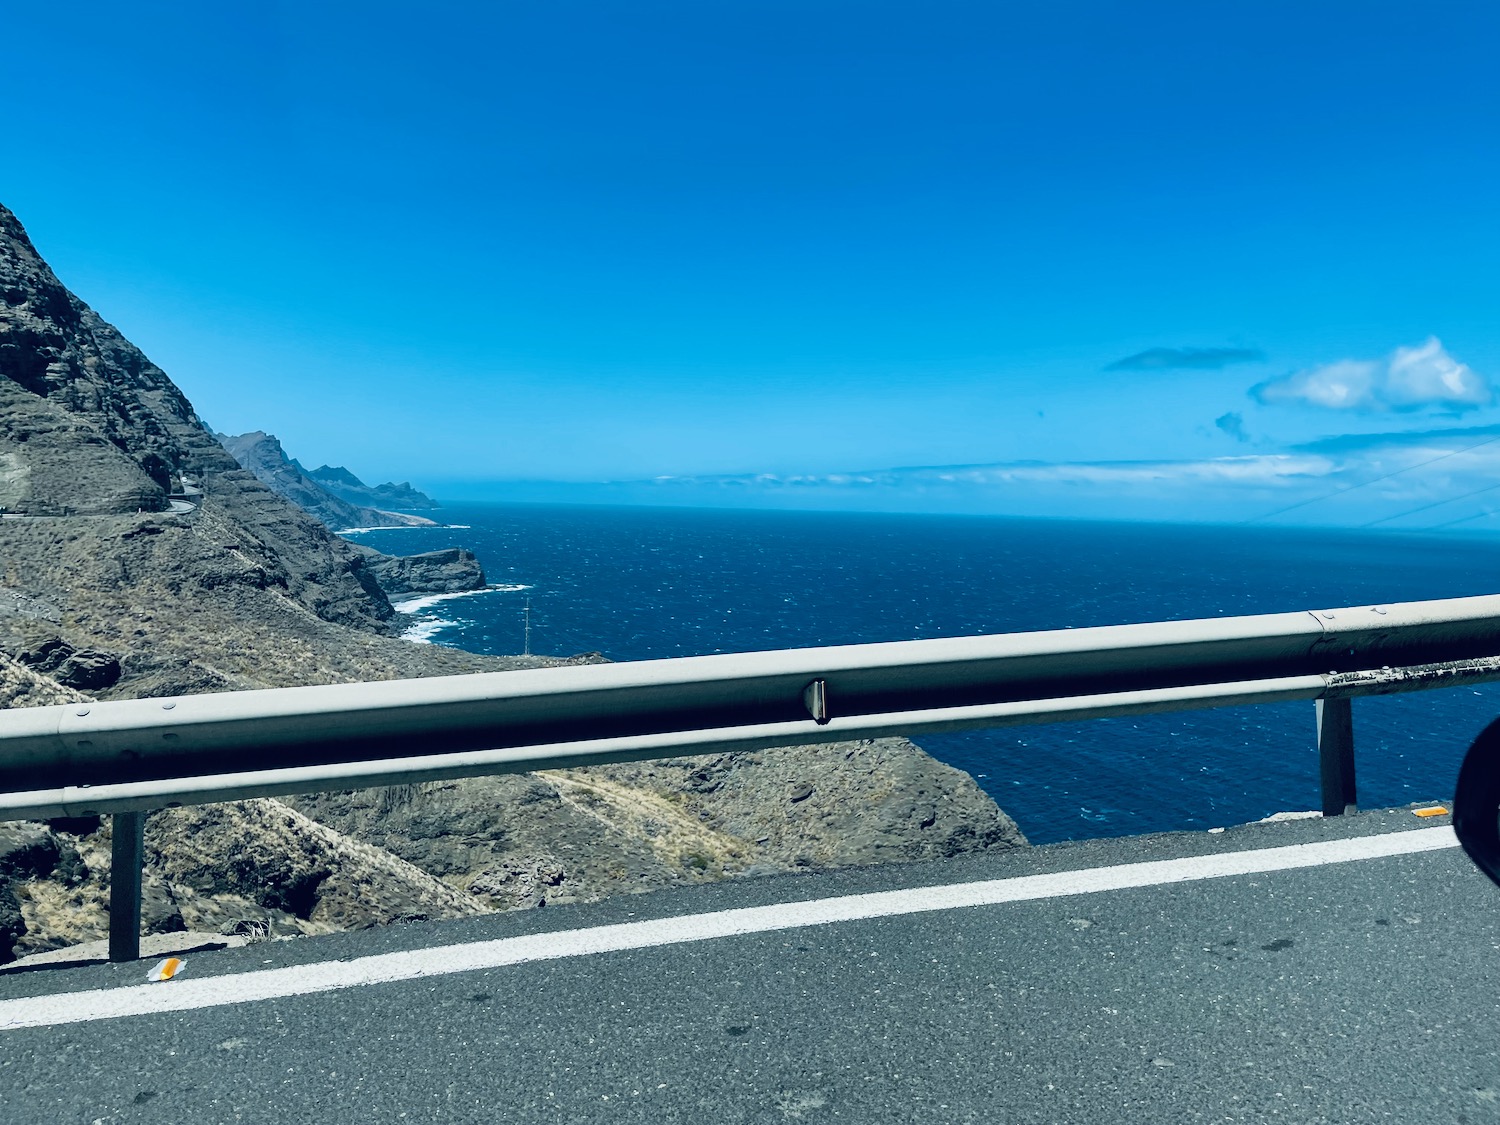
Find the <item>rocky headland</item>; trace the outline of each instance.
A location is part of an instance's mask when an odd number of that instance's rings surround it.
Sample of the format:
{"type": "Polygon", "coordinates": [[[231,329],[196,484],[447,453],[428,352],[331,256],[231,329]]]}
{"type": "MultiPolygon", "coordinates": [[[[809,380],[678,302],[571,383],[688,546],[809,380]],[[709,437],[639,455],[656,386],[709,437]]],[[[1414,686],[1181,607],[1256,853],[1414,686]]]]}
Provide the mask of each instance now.
{"type": "MultiPolygon", "coordinates": [[[[0,209],[0,709],[81,701],[474,672],[563,663],[546,657],[493,657],[405,641],[388,595],[477,588],[484,576],[467,551],[392,559],[338,538],[329,527],[373,523],[327,508],[315,519],[232,457],[165,374],[58,281],[9,210],[0,209]]],[[[146,926],[151,933],[188,929],[290,935],[586,899],[689,881],[956,854],[1025,844],[1014,824],[967,775],[938,763],[905,739],[878,740],[167,810],[147,818],[146,926]]],[[[103,937],[109,882],[109,820],[0,825],[0,960],[103,937]]],[[[285,455],[268,435],[247,435],[272,477],[285,455]]],[[[351,506],[297,466],[296,472],[333,500],[351,506]]]]}
{"type": "Polygon", "coordinates": [[[405,556],[388,556],[360,544],[352,544],[365,560],[365,566],[388,597],[402,597],[429,593],[444,594],[486,589],[487,581],[477,557],[468,549],[455,547],[405,556]]]}
{"type": "MultiPolygon", "coordinates": [[[[326,466],[318,472],[336,474],[337,481],[355,485],[336,493],[304,469],[296,459],[289,457],[275,436],[259,431],[236,436],[216,435],[218,441],[254,478],[334,531],[359,527],[384,526],[436,526],[432,519],[360,506],[346,499],[342,491],[375,492],[346,470],[329,470],[326,466]]],[[[407,596],[424,593],[452,593],[484,589],[487,581],[474,554],[460,547],[408,556],[389,556],[358,543],[346,544],[362,563],[362,574],[373,580],[387,596],[407,596]]],[[[406,489],[435,507],[431,500],[407,486],[381,485],[384,490],[406,489]]]]}

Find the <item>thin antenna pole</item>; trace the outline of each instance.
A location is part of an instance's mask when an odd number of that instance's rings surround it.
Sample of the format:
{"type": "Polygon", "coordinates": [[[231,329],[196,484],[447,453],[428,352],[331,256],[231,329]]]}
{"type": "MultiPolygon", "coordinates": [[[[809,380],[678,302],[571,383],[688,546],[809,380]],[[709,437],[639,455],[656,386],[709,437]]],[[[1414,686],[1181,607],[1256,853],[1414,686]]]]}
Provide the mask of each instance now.
{"type": "Polygon", "coordinates": [[[531,656],[531,599],[529,595],[526,600],[524,614],[524,655],[531,656]]]}

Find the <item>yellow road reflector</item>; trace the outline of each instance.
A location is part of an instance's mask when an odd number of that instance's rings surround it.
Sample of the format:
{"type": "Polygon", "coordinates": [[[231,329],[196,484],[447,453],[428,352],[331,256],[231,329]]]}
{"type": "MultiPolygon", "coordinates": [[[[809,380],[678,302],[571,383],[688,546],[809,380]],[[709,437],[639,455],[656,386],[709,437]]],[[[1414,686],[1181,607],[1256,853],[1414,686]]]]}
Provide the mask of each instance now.
{"type": "Polygon", "coordinates": [[[184,964],[182,960],[176,957],[168,957],[159,962],[148,974],[148,980],[152,982],[166,981],[171,979],[180,972],[184,964]]]}
{"type": "Polygon", "coordinates": [[[1413,815],[1424,818],[1445,815],[1449,814],[1449,809],[1441,805],[1413,809],[1413,815]]]}

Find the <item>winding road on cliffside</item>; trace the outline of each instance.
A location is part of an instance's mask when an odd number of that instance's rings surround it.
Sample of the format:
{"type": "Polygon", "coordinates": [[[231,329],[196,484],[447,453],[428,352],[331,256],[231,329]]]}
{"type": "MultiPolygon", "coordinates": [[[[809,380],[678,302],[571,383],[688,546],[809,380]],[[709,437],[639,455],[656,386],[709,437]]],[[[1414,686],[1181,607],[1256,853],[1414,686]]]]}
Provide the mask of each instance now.
{"type": "Polygon", "coordinates": [[[146,984],[147,962],[6,973],[0,981],[0,1079],[8,1122],[833,1122],[1500,1121],[1499,893],[1467,862],[1449,828],[1395,810],[1341,818],[1045,847],[933,863],[722,883],[580,905],[189,954],[177,980],[146,984]]]}

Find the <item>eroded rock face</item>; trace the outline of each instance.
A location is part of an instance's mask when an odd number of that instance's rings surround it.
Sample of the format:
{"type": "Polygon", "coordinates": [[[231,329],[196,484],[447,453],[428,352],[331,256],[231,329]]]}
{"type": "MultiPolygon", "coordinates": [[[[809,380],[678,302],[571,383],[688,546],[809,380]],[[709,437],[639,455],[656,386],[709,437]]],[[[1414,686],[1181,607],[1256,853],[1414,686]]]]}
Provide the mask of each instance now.
{"type": "MultiPolygon", "coordinates": [[[[82,700],[85,696],[60,684],[55,680],[0,652],[0,708],[45,706],[65,704],[82,700]]],[[[0,607],[5,603],[0,599],[0,607]]]]}
{"type": "Polygon", "coordinates": [[[407,595],[462,592],[485,589],[486,577],[476,556],[465,548],[452,548],[407,556],[387,556],[361,547],[369,553],[366,566],[387,596],[394,599],[407,595]]]}
{"type": "Polygon", "coordinates": [[[933,859],[1027,845],[1023,833],[967,773],[936,761],[905,738],[883,738],[605,767],[578,773],[606,775],[612,783],[672,795],[705,826],[753,845],[756,862],[771,862],[789,869],[933,859]]]}
{"type": "Polygon", "coordinates": [[[396,921],[458,917],[485,911],[474,898],[381,849],[353,840],[273,799],[258,800],[162,811],[149,818],[147,834],[150,866],[179,894],[185,890],[209,900],[247,900],[269,912],[289,915],[326,931],[356,929],[396,921]]]}
{"type": "Polygon", "coordinates": [[[13,213],[0,207],[0,375],[0,452],[7,454],[8,467],[0,487],[0,502],[8,511],[27,513],[151,511],[165,509],[171,467],[195,465],[201,442],[192,441],[193,431],[203,431],[189,404],[164,373],[65,288],[37,254],[13,213]]]}
{"type": "MultiPolygon", "coordinates": [[[[201,524],[218,550],[236,549],[254,565],[221,567],[239,586],[246,579],[326,621],[373,628],[393,615],[384,596],[358,582],[355,554],[314,520],[261,485],[222,448],[166,374],[62,285],[34,248],[14,214],[0,206],[0,508],[15,518],[0,522],[0,588],[54,603],[62,616],[89,614],[87,580],[103,579],[105,592],[141,577],[130,568],[138,551],[117,549],[125,536],[201,524]],[[198,510],[168,515],[170,493],[194,497],[178,505],[198,510]],[[68,594],[84,595],[72,605],[68,594]]],[[[213,572],[183,560],[184,579],[207,589],[213,572]]],[[[85,628],[72,635],[59,633],[78,650],[90,649],[85,628]]],[[[216,552],[203,543],[195,561],[207,562],[216,552]]],[[[0,649],[18,651],[0,632],[0,649]]]]}
{"type": "MultiPolygon", "coordinates": [[[[142,896],[142,926],[145,933],[197,931],[285,936],[366,928],[392,922],[469,916],[491,909],[478,899],[427,874],[384,851],[350,839],[271,799],[156,812],[146,820],[147,863],[142,896]]],[[[110,823],[96,818],[90,822],[0,824],[0,964],[20,956],[107,937],[110,876],[110,823]]]]}
{"type": "Polygon", "coordinates": [[[52,637],[20,653],[20,662],[65,686],[85,691],[97,691],[111,686],[120,678],[121,670],[118,655],[96,650],[79,650],[60,638],[52,637]]]}
{"type": "Polygon", "coordinates": [[[15,658],[55,643],[60,661],[43,660],[49,680],[119,697],[488,670],[508,666],[473,655],[422,651],[396,638],[395,614],[367,562],[372,559],[258,481],[223,449],[164,373],[59,283],[10,212],[0,207],[0,506],[8,517],[0,521],[0,652],[15,658]],[[165,512],[170,492],[178,510],[165,512]]]}
{"type": "Polygon", "coordinates": [[[937,762],[905,739],[889,738],[522,775],[458,780],[411,787],[288,798],[294,806],[350,836],[380,846],[501,909],[583,900],[733,876],[936,858],[1026,846],[1024,835],[967,774],[937,762]]]}
{"type": "Polygon", "coordinates": [[[49,880],[64,885],[78,885],[88,876],[76,847],[41,824],[19,823],[0,824],[0,963],[10,959],[7,953],[28,929],[22,903],[26,897],[26,885],[49,880]]]}
{"type": "MultiPolygon", "coordinates": [[[[166,493],[127,448],[122,450],[91,418],[72,415],[65,404],[42,397],[14,381],[0,377],[0,511],[32,516],[87,515],[163,510],[168,506],[166,493]]],[[[6,359],[15,360],[22,344],[0,344],[0,374],[6,373],[6,359]]],[[[0,305],[0,341],[8,339],[0,305]]],[[[160,435],[152,433],[148,439],[157,441],[160,435]]]]}

